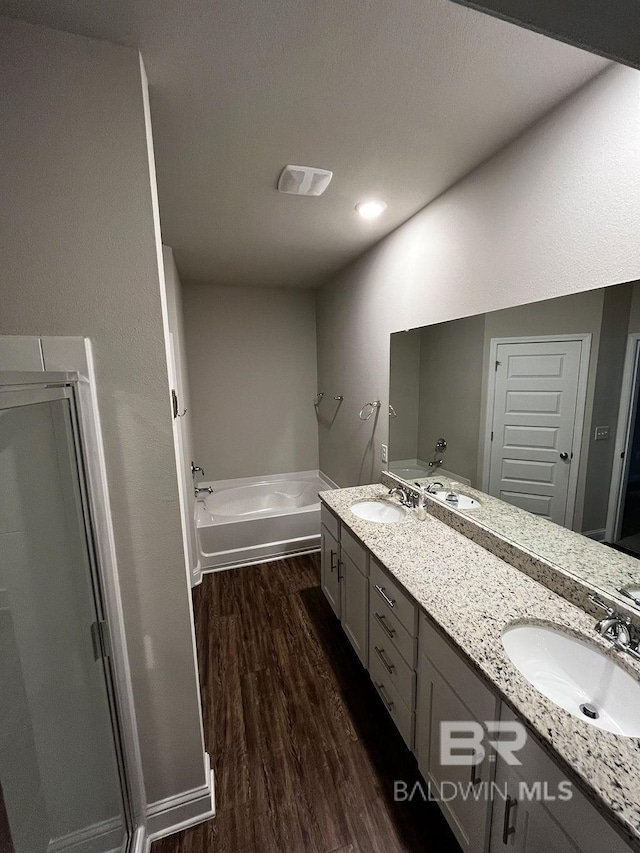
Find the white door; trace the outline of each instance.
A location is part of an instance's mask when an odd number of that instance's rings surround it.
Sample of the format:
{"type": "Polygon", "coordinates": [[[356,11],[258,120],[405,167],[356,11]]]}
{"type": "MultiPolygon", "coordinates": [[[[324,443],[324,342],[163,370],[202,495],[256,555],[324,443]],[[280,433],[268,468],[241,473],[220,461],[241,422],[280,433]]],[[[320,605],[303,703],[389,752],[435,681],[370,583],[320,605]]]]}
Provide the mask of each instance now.
{"type": "MultiPolygon", "coordinates": [[[[580,382],[581,365],[584,341],[580,340],[497,343],[495,350],[495,383],[492,424],[489,438],[491,442],[488,493],[514,505],[563,525],[571,525],[575,495],[576,476],[571,477],[572,460],[577,417],[583,415],[585,382],[580,382]]],[[[574,463],[577,469],[577,452],[574,463]]]]}

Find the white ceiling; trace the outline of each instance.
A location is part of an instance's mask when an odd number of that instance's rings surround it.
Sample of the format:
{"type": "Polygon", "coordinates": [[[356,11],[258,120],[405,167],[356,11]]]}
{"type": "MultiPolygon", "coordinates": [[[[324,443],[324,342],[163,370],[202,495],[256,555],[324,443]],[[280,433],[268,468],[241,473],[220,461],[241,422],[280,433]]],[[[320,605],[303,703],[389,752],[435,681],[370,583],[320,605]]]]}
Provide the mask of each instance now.
{"type": "Polygon", "coordinates": [[[141,48],[149,78],[164,243],[172,245],[183,281],[232,285],[315,286],[392,230],[607,65],[606,60],[444,0],[101,0],[0,0],[0,12],[36,22],[141,48]],[[322,198],[283,196],[274,189],[281,168],[288,163],[333,169],[335,178],[322,198]],[[358,200],[372,194],[386,200],[389,209],[374,223],[362,221],[353,209],[358,200]]]}

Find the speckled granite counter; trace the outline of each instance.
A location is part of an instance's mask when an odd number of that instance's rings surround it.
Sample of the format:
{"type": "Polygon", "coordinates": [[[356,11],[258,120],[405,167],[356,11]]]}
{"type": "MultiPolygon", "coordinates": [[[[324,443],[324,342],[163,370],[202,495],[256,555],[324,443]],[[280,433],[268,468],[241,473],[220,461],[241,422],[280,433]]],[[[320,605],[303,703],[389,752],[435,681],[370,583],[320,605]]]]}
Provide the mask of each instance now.
{"type": "Polygon", "coordinates": [[[406,520],[395,524],[380,524],[359,519],[349,508],[356,500],[386,497],[388,489],[379,484],[319,493],[323,502],[334,511],[458,647],[460,651],[533,730],[538,739],[567,765],[568,773],[603,814],[622,832],[634,849],[640,850],[640,740],[618,736],[585,724],[541,695],[508,660],[500,638],[506,624],[527,620],[550,623],[590,640],[635,675],[640,677],[640,668],[630,659],[612,650],[594,634],[594,618],[429,514],[422,522],[414,511],[408,511],[406,520]]]}
{"type": "MultiPolygon", "coordinates": [[[[551,576],[545,569],[552,569],[559,584],[554,589],[564,595],[566,586],[575,577],[583,587],[588,586],[592,591],[603,592],[627,612],[636,621],[638,617],[637,610],[628,610],[631,601],[618,593],[618,587],[640,586],[640,561],[636,558],[606,546],[601,543],[468,486],[463,486],[460,491],[474,498],[481,504],[472,510],[465,511],[428,496],[429,511],[451,525],[452,517],[458,520],[453,526],[478,543],[537,578],[543,575],[546,586],[551,576]]],[[[438,480],[448,486],[451,481],[444,477],[433,476],[416,480],[424,487],[438,480]]]]}

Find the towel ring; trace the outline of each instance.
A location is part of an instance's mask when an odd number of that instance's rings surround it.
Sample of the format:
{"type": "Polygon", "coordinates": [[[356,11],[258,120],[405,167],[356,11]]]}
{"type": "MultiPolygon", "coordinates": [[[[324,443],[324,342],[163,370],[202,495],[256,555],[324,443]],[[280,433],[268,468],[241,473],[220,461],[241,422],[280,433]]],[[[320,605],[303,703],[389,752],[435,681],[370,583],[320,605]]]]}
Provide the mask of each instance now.
{"type": "Polygon", "coordinates": [[[373,414],[376,409],[380,407],[380,402],[378,399],[377,401],[367,402],[362,408],[359,413],[359,419],[364,421],[369,419],[373,414]],[[367,408],[371,408],[367,415],[364,415],[364,413],[367,408]]]}
{"type": "Polygon", "coordinates": [[[389,406],[389,417],[393,418],[397,418],[397,413],[394,408],[390,403],[389,406]]]}

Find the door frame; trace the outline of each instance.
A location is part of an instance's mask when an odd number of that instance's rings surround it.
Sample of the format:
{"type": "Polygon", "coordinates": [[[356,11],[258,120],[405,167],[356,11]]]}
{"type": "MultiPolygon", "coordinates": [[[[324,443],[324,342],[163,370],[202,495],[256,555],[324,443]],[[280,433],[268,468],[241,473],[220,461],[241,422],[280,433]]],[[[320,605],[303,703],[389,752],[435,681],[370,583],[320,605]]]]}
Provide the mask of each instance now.
{"type": "MultiPolygon", "coordinates": [[[[92,347],[89,339],[80,337],[31,337],[18,340],[14,353],[0,365],[0,388],[6,393],[19,394],[23,391],[44,390],[49,386],[58,390],[65,385],[73,395],[72,418],[81,477],[81,489],[90,521],[93,555],[102,587],[104,608],[106,615],[112,666],[112,682],[118,726],[114,731],[119,762],[128,833],[127,851],[141,852],[145,843],[147,802],[126,638],[124,616],[117,564],[101,424],[98,405],[92,347]],[[28,357],[28,351],[35,343],[40,355],[40,364],[37,368],[28,357]]],[[[13,337],[1,336],[0,341],[13,343],[13,337]]]]}
{"type": "Polygon", "coordinates": [[[621,522],[622,497],[628,480],[629,461],[628,448],[631,426],[634,421],[640,395],[634,393],[638,373],[640,369],[640,333],[632,333],[628,335],[620,397],[614,452],[606,525],[606,541],[613,542],[619,538],[619,530],[621,522]]]}
{"type": "Polygon", "coordinates": [[[482,490],[489,495],[490,464],[493,444],[491,440],[495,400],[497,348],[502,344],[516,344],[564,342],[577,341],[581,344],[576,401],[576,414],[572,439],[572,455],[578,459],[578,464],[570,467],[564,523],[571,529],[575,511],[587,396],[587,391],[592,338],[592,333],[577,334],[491,338],[488,363],[485,368],[488,372],[485,419],[482,483],[482,490]]]}

